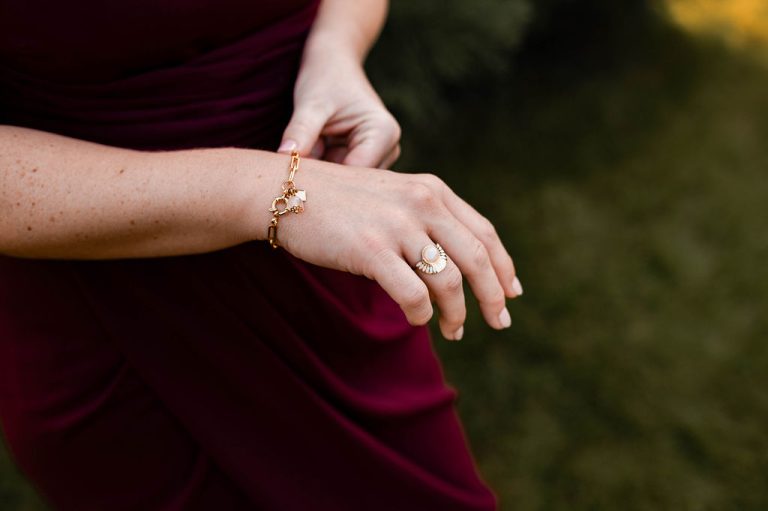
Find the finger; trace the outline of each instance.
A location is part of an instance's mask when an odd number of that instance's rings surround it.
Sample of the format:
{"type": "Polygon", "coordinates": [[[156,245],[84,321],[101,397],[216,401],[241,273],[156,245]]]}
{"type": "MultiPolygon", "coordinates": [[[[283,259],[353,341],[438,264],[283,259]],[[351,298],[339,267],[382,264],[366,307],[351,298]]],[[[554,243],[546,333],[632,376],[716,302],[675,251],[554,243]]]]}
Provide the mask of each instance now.
{"type": "Polygon", "coordinates": [[[321,131],[330,116],[320,104],[308,103],[303,105],[297,106],[283,134],[282,140],[278,152],[288,153],[295,149],[303,156],[308,156],[313,148],[320,135],[321,131]]]}
{"type": "Polygon", "coordinates": [[[523,294],[523,288],[517,276],[513,260],[501,241],[493,224],[447,186],[445,186],[443,192],[446,205],[453,215],[473,232],[477,238],[483,242],[488,252],[499,281],[502,285],[506,296],[514,298],[523,294]]]}
{"type": "Polygon", "coordinates": [[[511,322],[510,316],[506,307],[504,291],[496,275],[485,246],[460,222],[446,212],[449,219],[441,222],[435,222],[429,232],[430,236],[443,246],[449,257],[452,258],[469,283],[472,290],[478,301],[482,313],[487,323],[495,328],[500,329],[509,327],[511,322]]]}
{"type": "Polygon", "coordinates": [[[429,321],[433,313],[432,307],[427,286],[415,273],[403,259],[401,255],[392,250],[386,249],[378,252],[372,259],[364,275],[376,281],[401,308],[405,314],[408,321],[411,325],[424,325],[429,321]]]}
{"type": "Polygon", "coordinates": [[[333,144],[326,138],[326,149],[324,154],[323,159],[330,162],[341,164],[344,160],[348,153],[348,149],[346,143],[340,144],[333,144]]]}
{"type": "Polygon", "coordinates": [[[406,199],[418,212],[430,237],[443,246],[449,257],[453,259],[461,272],[467,279],[478,301],[484,317],[489,325],[499,329],[508,327],[511,322],[508,310],[505,305],[505,293],[496,275],[487,250],[482,242],[476,238],[466,226],[453,216],[444,204],[442,198],[431,187],[419,182],[416,182],[408,188],[406,199]]]}
{"type": "MultiPolygon", "coordinates": [[[[466,307],[462,281],[462,274],[454,263],[449,259],[446,268],[435,274],[426,274],[416,268],[412,268],[427,286],[439,309],[439,327],[444,338],[450,340],[460,340],[463,335],[463,326],[466,319],[466,307]]],[[[426,246],[434,244],[425,234],[405,241],[403,245],[403,254],[407,261],[418,261],[422,259],[422,249],[426,246]]]]}
{"type": "Polygon", "coordinates": [[[351,134],[349,145],[349,152],[343,162],[347,165],[370,167],[377,167],[391,151],[393,147],[399,143],[401,132],[400,127],[391,115],[382,115],[360,126],[351,134]]]}
{"type": "Polygon", "coordinates": [[[378,166],[378,168],[387,169],[391,168],[393,164],[397,161],[401,153],[401,149],[400,144],[397,144],[390,152],[382,161],[378,166]]]}
{"type": "Polygon", "coordinates": [[[309,157],[315,159],[320,159],[324,154],[326,150],[326,147],[322,137],[319,137],[313,146],[309,153],[309,157]]]}

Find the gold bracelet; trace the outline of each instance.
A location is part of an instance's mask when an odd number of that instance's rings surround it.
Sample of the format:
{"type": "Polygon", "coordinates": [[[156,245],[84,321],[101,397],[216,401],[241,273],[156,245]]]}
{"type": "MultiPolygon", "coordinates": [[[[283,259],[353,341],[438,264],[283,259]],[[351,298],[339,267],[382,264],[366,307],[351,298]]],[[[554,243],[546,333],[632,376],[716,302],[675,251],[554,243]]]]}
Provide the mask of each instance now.
{"type": "Polygon", "coordinates": [[[300,190],[296,188],[293,181],[295,174],[299,167],[300,157],[298,152],[295,150],[291,152],[290,170],[288,179],[282,183],[282,195],[275,197],[269,210],[273,215],[267,230],[267,239],[274,250],[278,247],[277,232],[279,217],[289,212],[293,212],[297,214],[304,210],[304,203],[306,200],[306,194],[305,190],[300,190]]]}

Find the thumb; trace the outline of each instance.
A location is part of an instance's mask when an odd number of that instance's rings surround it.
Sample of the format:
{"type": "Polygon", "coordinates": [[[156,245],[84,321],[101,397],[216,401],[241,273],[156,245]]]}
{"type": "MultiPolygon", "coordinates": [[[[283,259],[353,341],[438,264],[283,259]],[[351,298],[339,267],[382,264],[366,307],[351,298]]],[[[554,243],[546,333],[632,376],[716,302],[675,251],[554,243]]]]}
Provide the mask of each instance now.
{"type": "Polygon", "coordinates": [[[303,156],[308,156],[317,141],[324,126],[327,120],[327,116],[318,106],[299,106],[295,110],[283,134],[282,141],[277,152],[288,153],[295,149],[303,156]]]}

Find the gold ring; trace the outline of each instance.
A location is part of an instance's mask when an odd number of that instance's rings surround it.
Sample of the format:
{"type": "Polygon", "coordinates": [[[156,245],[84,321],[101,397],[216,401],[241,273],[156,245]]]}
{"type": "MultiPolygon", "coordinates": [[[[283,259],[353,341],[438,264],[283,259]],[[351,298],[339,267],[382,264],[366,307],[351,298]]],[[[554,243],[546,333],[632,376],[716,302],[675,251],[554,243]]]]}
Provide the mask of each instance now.
{"type": "Polygon", "coordinates": [[[447,265],[448,257],[443,248],[438,244],[428,244],[421,250],[422,260],[416,263],[416,268],[421,271],[427,274],[436,274],[445,269],[447,265]]]}

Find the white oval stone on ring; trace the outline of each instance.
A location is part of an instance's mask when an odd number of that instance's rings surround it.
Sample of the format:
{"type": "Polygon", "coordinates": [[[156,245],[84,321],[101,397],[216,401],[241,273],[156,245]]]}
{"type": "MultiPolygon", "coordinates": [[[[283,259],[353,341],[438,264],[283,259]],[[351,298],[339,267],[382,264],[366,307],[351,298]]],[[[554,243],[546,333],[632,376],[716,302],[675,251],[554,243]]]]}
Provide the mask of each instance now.
{"type": "Polygon", "coordinates": [[[431,244],[426,246],[422,250],[422,260],[416,263],[416,268],[425,273],[430,274],[436,274],[443,270],[447,265],[448,258],[442,247],[438,244],[431,244]]]}
{"type": "Polygon", "coordinates": [[[423,248],[422,253],[422,260],[429,264],[433,264],[437,262],[440,256],[438,249],[435,245],[428,245],[423,248]]]}

